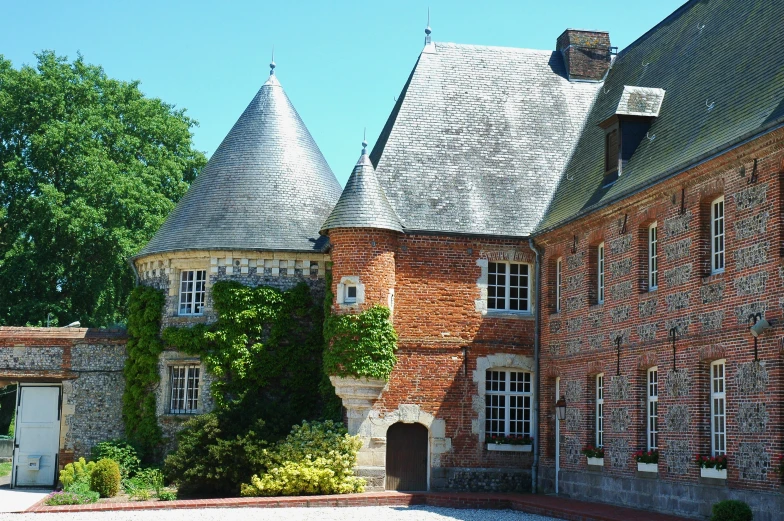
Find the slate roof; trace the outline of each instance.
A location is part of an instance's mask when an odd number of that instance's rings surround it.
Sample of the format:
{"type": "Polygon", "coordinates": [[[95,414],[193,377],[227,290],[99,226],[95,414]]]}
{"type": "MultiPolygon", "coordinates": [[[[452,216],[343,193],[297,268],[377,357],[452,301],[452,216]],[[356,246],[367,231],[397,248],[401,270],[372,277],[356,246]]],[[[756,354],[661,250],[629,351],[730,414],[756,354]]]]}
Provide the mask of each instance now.
{"type": "Polygon", "coordinates": [[[557,52],[443,43],[436,42],[427,46],[420,56],[370,156],[381,186],[406,231],[420,231],[492,235],[528,236],[541,219],[600,84],[567,81],[561,56],[557,52]]]}
{"type": "Polygon", "coordinates": [[[319,235],[319,229],[340,196],[341,187],[313,139],[275,76],[271,75],[250,103],[197,178],[153,238],[136,257],[161,252],[184,250],[234,249],[274,251],[322,251],[327,245],[327,238],[319,235]]]}
{"type": "Polygon", "coordinates": [[[330,229],[354,227],[387,229],[399,232],[403,231],[399,218],[395,213],[378,181],[374,168],[364,148],[363,152],[349,178],[338,202],[322,227],[322,234],[330,229]]]}
{"type": "Polygon", "coordinates": [[[700,161],[784,123],[784,2],[765,0],[693,0],[684,5],[620,53],[617,57],[598,96],[543,222],[537,227],[537,234],[562,225],[586,213],[643,189],[700,161]],[[604,172],[604,131],[597,125],[612,115],[617,107],[625,85],[660,88],[666,91],[659,115],[653,122],[648,133],[625,166],[621,177],[607,189],[601,189],[604,172]]]}

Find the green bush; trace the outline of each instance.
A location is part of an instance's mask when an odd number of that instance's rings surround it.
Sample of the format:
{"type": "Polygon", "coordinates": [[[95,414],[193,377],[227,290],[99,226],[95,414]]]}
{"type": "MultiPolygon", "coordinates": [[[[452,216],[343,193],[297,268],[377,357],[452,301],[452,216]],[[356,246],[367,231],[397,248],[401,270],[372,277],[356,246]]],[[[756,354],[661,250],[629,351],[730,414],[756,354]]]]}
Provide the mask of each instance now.
{"type": "Polygon", "coordinates": [[[69,490],[74,484],[83,483],[90,483],[91,474],[95,466],[95,462],[86,462],[84,458],[80,458],[77,461],[67,464],[60,473],[60,480],[65,490],[69,490]]]}
{"type": "Polygon", "coordinates": [[[173,491],[168,491],[164,490],[157,494],[159,500],[162,501],[172,501],[177,499],[177,493],[173,491]]]}
{"type": "Polygon", "coordinates": [[[121,478],[119,464],[113,460],[104,458],[98,461],[92,471],[90,483],[90,488],[104,498],[113,497],[120,491],[121,478]]]}
{"type": "Polygon", "coordinates": [[[133,478],[122,479],[122,487],[129,496],[138,496],[143,491],[153,491],[157,494],[163,490],[164,486],[164,479],[161,470],[154,468],[146,468],[137,471],[133,478]]]}
{"type": "Polygon", "coordinates": [[[325,320],[324,331],[326,346],[323,356],[325,373],[332,376],[349,376],[388,379],[397,360],[395,355],[397,336],[393,327],[389,320],[390,312],[388,308],[378,305],[358,314],[332,315],[325,320]]]}
{"type": "Polygon", "coordinates": [[[290,435],[272,450],[267,452],[269,471],[260,477],[254,474],[249,483],[242,486],[242,496],[306,495],[311,494],[338,494],[360,492],[364,490],[365,481],[354,476],[353,471],[356,461],[356,454],[361,446],[361,441],[358,436],[350,436],[342,425],[329,421],[324,422],[304,422],[300,425],[294,426],[290,435]]]}
{"type": "Polygon", "coordinates": [[[185,497],[227,497],[239,495],[241,484],[249,481],[252,475],[263,473],[266,469],[267,458],[264,449],[268,443],[263,439],[264,422],[259,419],[255,429],[240,435],[231,436],[228,429],[220,423],[219,418],[216,414],[205,414],[187,421],[177,436],[178,448],[166,458],[164,465],[164,475],[167,481],[178,484],[178,495],[185,497]]]}
{"type": "Polygon", "coordinates": [[[124,441],[120,440],[111,440],[98,443],[93,448],[91,454],[93,460],[97,461],[104,458],[113,460],[117,462],[119,466],[122,479],[130,478],[139,470],[140,464],[140,460],[135,449],[131,445],[124,441]]]}
{"type": "Polygon", "coordinates": [[[58,491],[48,495],[45,500],[45,504],[50,506],[69,505],[73,505],[93,503],[97,501],[99,496],[96,492],[88,491],[85,493],[77,493],[70,491],[58,491]]]}
{"type": "Polygon", "coordinates": [[[752,521],[753,515],[751,508],[745,502],[737,500],[724,500],[713,505],[712,512],[711,521],[752,521]]]}

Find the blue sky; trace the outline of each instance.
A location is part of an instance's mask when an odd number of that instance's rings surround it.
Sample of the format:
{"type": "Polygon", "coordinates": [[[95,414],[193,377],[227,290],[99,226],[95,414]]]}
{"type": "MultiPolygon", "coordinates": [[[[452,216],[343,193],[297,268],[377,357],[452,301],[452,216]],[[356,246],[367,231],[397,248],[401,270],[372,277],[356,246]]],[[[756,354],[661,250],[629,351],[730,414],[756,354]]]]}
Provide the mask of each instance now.
{"type": "Polygon", "coordinates": [[[380,2],[253,1],[249,0],[200,1],[135,0],[130,2],[109,1],[1,0],[0,5],[0,53],[17,65],[35,62],[34,53],[47,48],[73,59],[80,51],[88,62],[101,65],[111,77],[127,80],[140,80],[143,92],[185,109],[201,124],[194,132],[195,147],[211,155],[268,75],[271,47],[275,45],[276,74],[342,185],[360,153],[363,128],[367,127],[368,140],[372,147],[423,46],[428,5],[434,40],[485,45],[553,49],[558,35],[566,28],[609,30],[612,44],[624,48],[682,4],[682,0],[660,0],[653,2],[562,0],[548,2],[439,0],[380,2]]]}

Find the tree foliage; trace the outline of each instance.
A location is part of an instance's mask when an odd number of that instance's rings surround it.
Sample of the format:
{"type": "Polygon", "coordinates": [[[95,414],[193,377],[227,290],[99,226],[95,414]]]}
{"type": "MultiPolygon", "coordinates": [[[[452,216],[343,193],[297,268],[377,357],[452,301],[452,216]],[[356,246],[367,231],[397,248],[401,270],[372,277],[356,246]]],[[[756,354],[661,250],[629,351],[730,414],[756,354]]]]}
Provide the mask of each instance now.
{"type": "Polygon", "coordinates": [[[192,148],[191,129],[197,123],[171,104],[143,96],[138,83],[109,79],[102,68],[85,63],[81,55],[72,63],[48,50],[37,55],[37,64],[16,69],[0,54],[0,287],[0,324],[17,325],[45,323],[49,313],[63,325],[79,319],[83,325],[108,325],[123,320],[123,307],[135,281],[126,259],[140,249],[152,236],[205,163],[205,156],[192,148]]]}

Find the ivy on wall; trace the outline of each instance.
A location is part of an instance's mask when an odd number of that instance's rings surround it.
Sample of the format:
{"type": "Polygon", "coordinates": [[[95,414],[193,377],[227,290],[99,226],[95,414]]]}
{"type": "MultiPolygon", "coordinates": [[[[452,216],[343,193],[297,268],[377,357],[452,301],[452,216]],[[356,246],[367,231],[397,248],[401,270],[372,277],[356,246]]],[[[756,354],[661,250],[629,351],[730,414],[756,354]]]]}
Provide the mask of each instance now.
{"type": "Polygon", "coordinates": [[[208,370],[216,377],[212,384],[212,393],[223,425],[231,425],[236,432],[243,432],[259,418],[263,418],[268,439],[285,436],[293,424],[324,417],[330,402],[337,399],[330,387],[331,396],[325,395],[322,386],[322,357],[324,342],[322,334],[324,315],[321,303],[315,300],[307,284],[302,283],[285,292],[269,287],[248,287],[234,281],[219,281],[212,286],[213,304],[219,319],[211,325],[199,325],[189,328],[168,327],[163,332],[164,342],[180,351],[200,357],[208,370]]]}
{"type": "Polygon", "coordinates": [[[390,321],[390,310],[380,304],[358,314],[335,315],[330,312],[333,295],[331,291],[331,276],[328,275],[325,305],[324,337],[325,341],[324,360],[324,370],[327,375],[344,377],[349,376],[374,378],[387,380],[397,361],[395,354],[397,339],[396,333],[390,321]]]}
{"type": "Polygon", "coordinates": [[[161,319],[164,303],[164,294],[159,290],[145,286],[138,286],[132,291],[129,300],[127,357],[124,369],[125,385],[122,414],[127,439],[139,448],[144,455],[150,456],[160,444],[162,440],[161,430],[157,422],[155,390],[159,383],[158,360],[163,348],[159,335],[161,319]]]}

